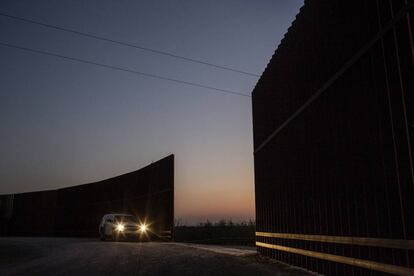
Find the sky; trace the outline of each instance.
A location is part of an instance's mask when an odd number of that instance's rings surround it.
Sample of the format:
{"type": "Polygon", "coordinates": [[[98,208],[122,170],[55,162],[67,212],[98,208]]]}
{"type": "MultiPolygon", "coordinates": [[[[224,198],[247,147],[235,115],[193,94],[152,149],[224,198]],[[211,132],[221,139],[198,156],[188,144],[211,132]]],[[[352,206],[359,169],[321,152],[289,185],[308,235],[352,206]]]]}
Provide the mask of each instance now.
{"type": "MultiPolygon", "coordinates": [[[[172,153],[175,155],[175,216],[188,225],[207,220],[231,219],[235,221],[254,219],[254,178],[251,98],[166,81],[0,46],[0,194],[25,192],[65,187],[97,181],[139,169],[172,153]]],[[[0,12],[84,32],[241,70],[260,75],[303,4],[303,0],[252,0],[171,1],[93,0],[87,1],[1,0],[0,12]]],[[[0,16],[0,42],[73,57],[220,88],[250,95],[259,77],[223,70],[63,32],[0,16]]]]}

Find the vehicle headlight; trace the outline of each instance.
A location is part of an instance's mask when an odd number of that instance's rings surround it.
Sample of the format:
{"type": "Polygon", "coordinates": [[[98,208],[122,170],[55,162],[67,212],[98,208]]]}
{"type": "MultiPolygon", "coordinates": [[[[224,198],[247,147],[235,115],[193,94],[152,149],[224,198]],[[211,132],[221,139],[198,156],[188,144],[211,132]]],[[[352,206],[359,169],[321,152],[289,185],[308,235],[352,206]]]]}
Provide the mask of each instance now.
{"type": "Polygon", "coordinates": [[[119,224],[117,225],[116,226],[116,230],[120,232],[124,231],[124,225],[123,224],[119,224]]]}
{"type": "Polygon", "coordinates": [[[141,232],[145,232],[149,229],[148,228],[146,224],[141,224],[139,227],[139,228],[141,232]]]}

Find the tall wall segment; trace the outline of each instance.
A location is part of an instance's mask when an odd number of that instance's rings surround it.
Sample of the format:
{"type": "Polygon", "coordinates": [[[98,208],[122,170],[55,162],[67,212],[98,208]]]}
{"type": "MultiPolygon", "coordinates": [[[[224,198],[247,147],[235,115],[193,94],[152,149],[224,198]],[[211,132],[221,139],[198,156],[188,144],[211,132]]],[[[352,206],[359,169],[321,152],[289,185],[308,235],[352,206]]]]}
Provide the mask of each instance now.
{"type": "Polygon", "coordinates": [[[394,0],[347,1],[337,0],[312,0],[306,1],[269,63],[252,93],[253,113],[257,240],[257,248],[260,253],[283,261],[329,275],[359,275],[387,273],[414,275],[414,185],[413,162],[414,136],[414,1],[394,0]]]}

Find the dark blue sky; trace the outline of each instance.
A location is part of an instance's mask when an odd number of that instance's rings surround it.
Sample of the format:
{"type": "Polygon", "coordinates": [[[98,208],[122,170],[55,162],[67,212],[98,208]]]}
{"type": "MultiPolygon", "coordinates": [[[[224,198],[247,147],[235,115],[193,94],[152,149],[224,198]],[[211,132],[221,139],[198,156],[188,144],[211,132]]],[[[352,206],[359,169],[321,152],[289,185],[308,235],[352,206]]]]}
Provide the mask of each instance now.
{"type": "MultiPolygon", "coordinates": [[[[223,218],[244,219],[254,217],[254,197],[251,98],[235,96],[98,67],[21,51],[0,46],[0,194],[56,188],[95,181],[138,169],[171,153],[175,153],[176,215],[189,223],[208,218],[213,220],[223,218]]],[[[29,1],[1,0],[0,5],[1,12],[177,54],[255,73],[261,74],[284,34],[302,5],[303,0],[219,1],[101,1],[29,1]]],[[[113,44],[28,24],[0,16],[0,42],[8,43],[113,65],[178,79],[250,94],[258,78],[212,68],[113,44]]]]}

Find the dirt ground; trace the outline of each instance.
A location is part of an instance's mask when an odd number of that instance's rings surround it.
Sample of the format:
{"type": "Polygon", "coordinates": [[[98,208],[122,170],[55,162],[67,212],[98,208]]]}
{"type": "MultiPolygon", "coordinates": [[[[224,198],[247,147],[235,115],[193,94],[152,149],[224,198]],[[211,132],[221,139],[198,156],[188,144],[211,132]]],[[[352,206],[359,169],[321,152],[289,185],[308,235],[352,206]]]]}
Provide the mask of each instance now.
{"type": "Polygon", "coordinates": [[[31,238],[9,237],[0,239],[0,275],[198,275],[311,275],[304,271],[260,256],[255,253],[255,248],[241,247],[230,247],[173,243],[148,242],[144,243],[134,242],[103,242],[91,239],[59,238],[31,238]]]}

